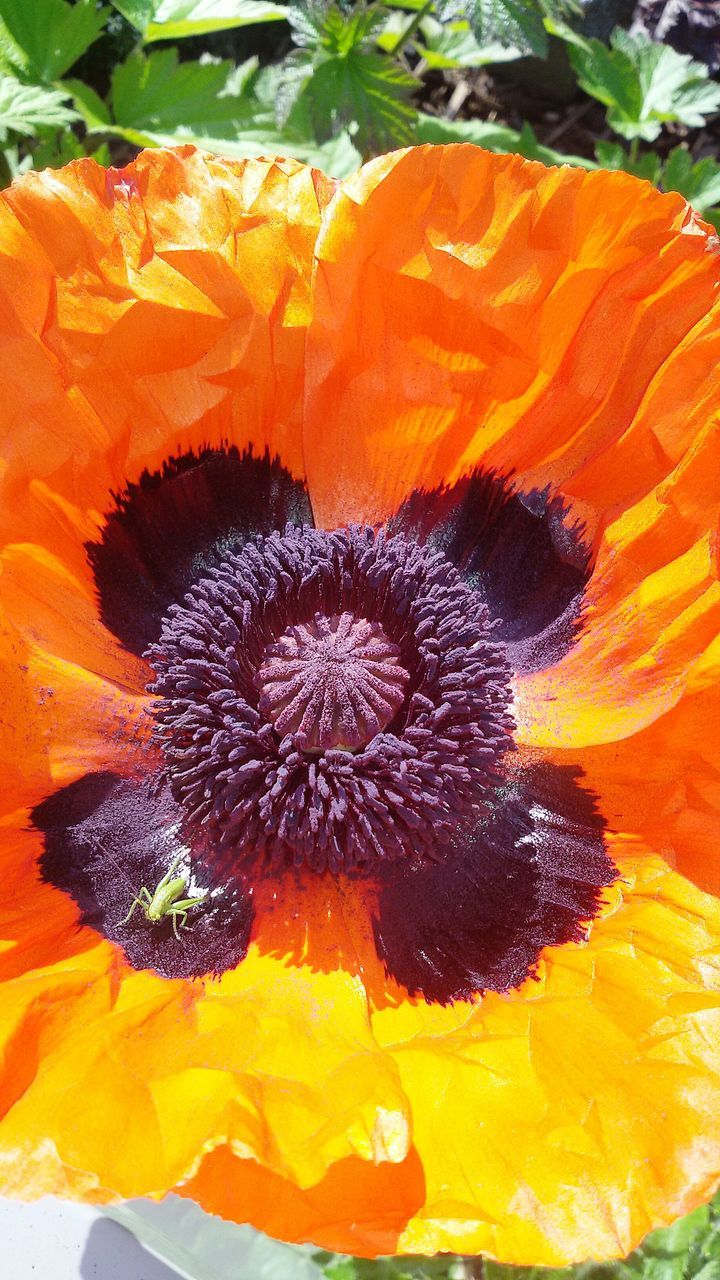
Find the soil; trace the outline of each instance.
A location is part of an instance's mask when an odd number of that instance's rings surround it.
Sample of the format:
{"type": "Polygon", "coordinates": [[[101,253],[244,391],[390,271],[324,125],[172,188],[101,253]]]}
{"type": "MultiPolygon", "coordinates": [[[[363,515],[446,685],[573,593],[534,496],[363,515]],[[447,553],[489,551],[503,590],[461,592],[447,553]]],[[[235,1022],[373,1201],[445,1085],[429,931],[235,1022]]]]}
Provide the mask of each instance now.
{"type": "MultiPolygon", "coordinates": [[[[449,115],[457,119],[475,119],[506,125],[520,131],[525,121],[531,125],[539,142],[565,154],[594,159],[597,141],[621,141],[607,125],[604,107],[579,89],[560,41],[551,41],[549,59],[525,58],[476,71],[433,72],[425,76],[420,108],[440,117],[449,115]]],[[[651,149],[663,159],[680,142],[688,147],[697,161],[707,155],[720,158],[720,113],[708,120],[702,129],[689,129],[681,125],[667,125],[651,149]]]]}

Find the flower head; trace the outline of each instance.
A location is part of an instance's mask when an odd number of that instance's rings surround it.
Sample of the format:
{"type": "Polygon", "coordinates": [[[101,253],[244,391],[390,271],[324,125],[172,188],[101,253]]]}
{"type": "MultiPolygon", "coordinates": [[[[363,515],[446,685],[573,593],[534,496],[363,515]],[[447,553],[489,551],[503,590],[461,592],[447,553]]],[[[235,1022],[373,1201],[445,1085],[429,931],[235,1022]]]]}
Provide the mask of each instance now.
{"type": "Polygon", "coordinates": [[[49,1191],[97,1201],[178,1190],[214,1211],[280,1235],[358,1254],[455,1250],[538,1264],[623,1254],[648,1230],[701,1202],[720,1178],[720,1011],[718,825],[718,254],[716,238],[681,201],[624,175],[553,170],[468,147],[420,148],[377,160],[340,186],[292,161],[229,163],[186,149],[145,154],[121,173],[84,161],[59,172],[26,176],[0,198],[0,332],[4,372],[0,590],[4,643],[0,1135],[2,1188],[25,1198],[49,1191]]]}

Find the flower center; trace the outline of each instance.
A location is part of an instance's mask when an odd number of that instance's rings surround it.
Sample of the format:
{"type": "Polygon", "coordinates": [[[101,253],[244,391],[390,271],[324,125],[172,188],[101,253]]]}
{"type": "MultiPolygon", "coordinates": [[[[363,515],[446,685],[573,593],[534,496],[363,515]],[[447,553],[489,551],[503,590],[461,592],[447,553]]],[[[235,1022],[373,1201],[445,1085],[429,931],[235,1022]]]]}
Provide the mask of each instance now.
{"type": "Polygon", "coordinates": [[[155,736],[162,748],[168,781],[191,822],[202,824],[218,856],[236,861],[261,854],[275,861],[305,863],[317,870],[356,868],[380,859],[438,860],[462,823],[477,820],[498,783],[499,758],[512,746],[508,663],[482,601],[440,553],[407,538],[363,528],[328,532],[307,528],[291,528],[226,553],[224,560],[166,615],[159,642],[147,652],[155,671],[155,736]]]}
{"type": "Polygon", "coordinates": [[[330,749],[353,751],[365,745],[390,722],[402,704],[409,673],[399,664],[400,649],[387,636],[379,624],[346,612],[328,617],[318,613],[310,622],[291,625],[277,641],[266,646],[258,677],[260,692],[259,707],[282,736],[292,732],[304,751],[321,752],[330,749]]]}

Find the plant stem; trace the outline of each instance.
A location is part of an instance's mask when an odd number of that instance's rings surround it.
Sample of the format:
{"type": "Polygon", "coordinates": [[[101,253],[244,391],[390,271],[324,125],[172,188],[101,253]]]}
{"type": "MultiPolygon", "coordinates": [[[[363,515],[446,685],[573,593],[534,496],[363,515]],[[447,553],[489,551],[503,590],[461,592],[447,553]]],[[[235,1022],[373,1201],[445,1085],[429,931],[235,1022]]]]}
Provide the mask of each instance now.
{"type": "Polygon", "coordinates": [[[433,7],[434,0],[426,0],[422,6],[412,17],[408,23],[407,27],[400,33],[394,45],[389,48],[388,53],[390,57],[397,57],[404,47],[413,36],[418,29],[424,17],[427,16],[433,7]]]}

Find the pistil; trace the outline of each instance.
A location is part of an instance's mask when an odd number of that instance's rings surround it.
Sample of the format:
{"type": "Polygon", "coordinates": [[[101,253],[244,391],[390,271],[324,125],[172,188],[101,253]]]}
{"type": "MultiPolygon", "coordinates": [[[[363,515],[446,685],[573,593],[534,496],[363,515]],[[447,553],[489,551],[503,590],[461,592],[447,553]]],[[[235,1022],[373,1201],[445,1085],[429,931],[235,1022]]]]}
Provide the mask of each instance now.
{"type": "Polygon", "coordinates": [[[330,749],[353,751],[365,745],[390,723],[402,704],[409,673],[400,665],[400,648],[389,639],[380,624],[346,612],[328,617],[318,613],[311,621],[290,626],[277,642],[267,645],[258,675],[261,712],[266,715],[280,735],[297,734],[297,744],[306,752],[320,752],[330,749]]]}

